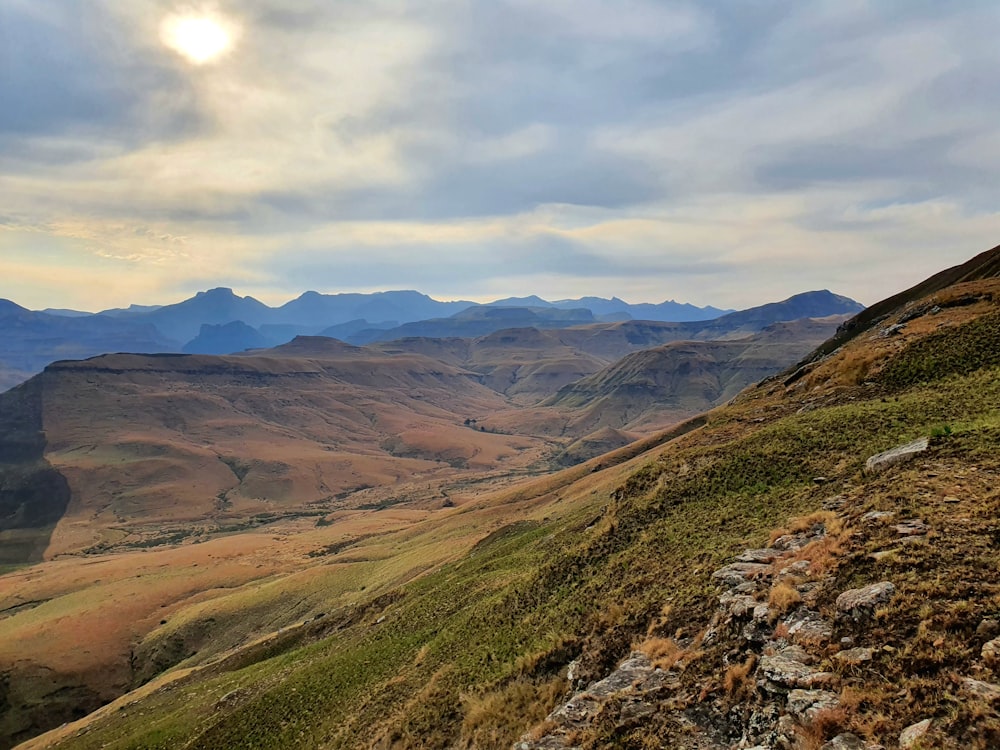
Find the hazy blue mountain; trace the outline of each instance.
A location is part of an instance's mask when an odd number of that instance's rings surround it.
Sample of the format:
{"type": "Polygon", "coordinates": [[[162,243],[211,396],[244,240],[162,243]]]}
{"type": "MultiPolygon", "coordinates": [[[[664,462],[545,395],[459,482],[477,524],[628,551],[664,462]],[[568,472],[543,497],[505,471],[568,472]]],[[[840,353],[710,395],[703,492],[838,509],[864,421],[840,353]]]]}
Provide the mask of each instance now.
{"type": "Polygon", "coordinates": [[[161,308],[163,305],[150,305],[132,304],[126,308],[113,308],[101,311],[97,314],[115,317],[132,315],[134,314],[152,312],[161,308]]]}
{"type": "Polygon", "coordinates": [[[202,324],[218,325],[240,320],[250,326],[255,327],[271,321],[272,309],[252,297],[240,297],[228,288],[218,288],[200,293],[182,302],[161,307],[153,311],[119,315],[119,319],[128,319],[151,323],[166,336],[181,341],[188,341],[200,334],[202,324]]]}
{"type": "Polygon", "coordinates": [[[347,339],[352,344],[362,344],[411,337],[438,338],[466,338],[482,336],[507,328],[561,328],[595,322],[593,314],[587,309],[563,310],[555,308],[533,308],[480,305],[468,308],[450,317],[413,322],[385,330],[366,330],[358,332],[347,339]]]}
{"type": "Polygon", "coordinates": [[[669,300],[658,304],[646,303],[630,304],[617,297],[606,298],[587,296],[575,299],[566,299],[550,302],[533,295],[528,297],[511,297],[491,302],[488,306],[503,307],[544,307],[562,309],[589,309],[596,318],[604,320],[625,320],[629,319],[677,322],[709,320],[733,311],[708,306],[701,307],[669,300]]]}
{"type": "Polygon", "coordinates": [[[240,352],[250,349],[266,348],[271,345],[267,338],[255,329],[240,321],[235,321],[220,325],[203,324],[197,337],[184,345],[182,352],[192,354],[227,354],[240,352]]]}
{"type": "MultiPolygon", "coordinates": [[[[537,308],[556,307],[556,304],[545,300],[535,295],[524,297],[510,297],[493,301],[484,305],[491,307],[510,307],[537,308]]],[[[575,307],[585,307],[585,305],[578,305],[575,307]]]]}
{"type": "Polygon", "coordinates": [[[412,290],[365,293],[326,294],[310,291],[276,309],[271,323],[298,324],[312,324],[317,332],[326,327],[361,319],[372,321],[395,321],[403,323],[449,316],[475,304],[467,301],[442,302],[412,290]]]}
{"type": "Polygon", "coordinates": [[[69,309],[47,308],[38,312],[56,316],[76,318],[81,317],[87,317],[93,315],[93,313],[69,309]]]}
{"type": "Polygon", "coordinates": [[[371,323],[365,319],[356,319],[351,321],[330,326],[323,330],[317,335],[339,339],[345,341],[349,337],[364,331],[372,331],[385,330],[399,326],[398,321],[388,321],[381,323],[371,323]]]}
{"type": "Polygon", "coordinates": [[[71,317],[31,311],[7,300],[0,300],[0,365],[5,369],[30,374],[41,370],[53,361],[68,359],[82,359],[104,353],[124,351],[139,353],[176,352],[179,348],[179,343],[164,336],[152,324],[96,315],[71,317]]]}

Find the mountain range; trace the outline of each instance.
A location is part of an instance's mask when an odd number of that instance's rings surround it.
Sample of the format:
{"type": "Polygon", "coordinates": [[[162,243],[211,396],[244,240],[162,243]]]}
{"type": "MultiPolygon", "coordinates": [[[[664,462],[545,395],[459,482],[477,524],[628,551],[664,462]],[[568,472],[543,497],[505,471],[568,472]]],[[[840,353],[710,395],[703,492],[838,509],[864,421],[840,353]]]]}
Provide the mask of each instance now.
{"type": "MultiPolygon", "coordinates": [[[[227,288],[216,288],[176,304],[159,307],[139,305],[92,314],[66,310],[30,311],[12,302],[0,299],[0,388],[10,388],[55,361],[118,352],[147,353],[201,353],[224,354],[279,345],[299,335],[325,335],[361,344],[413,336],[448,337],[474,337],[511,327],[562,328],[607,320],[621,320],[635,313],[661,317],[652,320],[694,321],[714,319],[725,312],[711,307],[701,308],[670,302],[654,305],[629,305],[617,299],[586,298],[549,303],[536,297],[501,300],[484,306],[469,302],[441,302],[414,291],[326,295],[310,291],[278,308],[269,307],[251,297],[240,297],[227,288]]],[[[848,313],[862,309],[858,304],[825,292],[795,297],[803,306],[801,310],[782,310],[780,314],[761,313],[769,322],[797,317],[848,313]],[[810,303],[816,310],[805,311],[810,303]]]]}

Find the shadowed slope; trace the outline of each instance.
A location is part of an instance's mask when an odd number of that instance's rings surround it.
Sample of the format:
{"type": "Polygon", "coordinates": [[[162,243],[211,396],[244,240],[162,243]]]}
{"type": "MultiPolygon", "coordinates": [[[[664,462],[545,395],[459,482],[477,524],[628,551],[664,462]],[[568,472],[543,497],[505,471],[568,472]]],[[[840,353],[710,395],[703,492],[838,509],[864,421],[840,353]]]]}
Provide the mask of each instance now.
{"type": "Polygon", "coordinates": [[[70,492],[65,478],[45,460],[46,441],[43,429],[42,396],[40,383],[27,383],[0,395],[0,566],[25,564],[41,560],[56,524],[62,517],[69,503],[70,492]]]}

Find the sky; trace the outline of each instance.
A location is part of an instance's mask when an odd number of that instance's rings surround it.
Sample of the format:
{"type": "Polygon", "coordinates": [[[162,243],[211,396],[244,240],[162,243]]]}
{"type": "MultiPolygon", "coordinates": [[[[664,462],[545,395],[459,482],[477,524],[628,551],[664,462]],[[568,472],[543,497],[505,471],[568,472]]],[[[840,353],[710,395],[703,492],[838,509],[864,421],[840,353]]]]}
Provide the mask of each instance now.
{"type": "Polygon", "coordinates": [[[657,0],[252,0],[183,3],[162,0],[0,0],[0,295],[28,307],[96,310],[136,303],[163,305],[220,285],[277,305],[308,289],[326,292],[417,289],[440,299],[486,299],[535,293],[550,300],[589,295],[741,308],[824,287],[869,304],[1000,243],[1000,5],[993,0],[724,0],[696,2],[657,0]]]}

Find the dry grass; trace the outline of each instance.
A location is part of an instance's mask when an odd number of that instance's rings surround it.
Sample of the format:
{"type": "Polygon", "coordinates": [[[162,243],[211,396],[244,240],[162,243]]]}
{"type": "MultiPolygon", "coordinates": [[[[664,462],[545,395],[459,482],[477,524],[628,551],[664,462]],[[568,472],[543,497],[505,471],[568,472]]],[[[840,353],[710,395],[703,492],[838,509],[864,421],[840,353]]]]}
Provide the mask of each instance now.
{"type": "Polygon", "coordinates": [[[753,693],[755,685],[752,675],[756,662],[756,656],[752,654],[741,664],[735,664],[728,667],[724,677],[723,686],[727,696],[732,700],[737,701],[748,699],[753,693]]]}
{"type": "Polygon", "coordinates": [[[783,580],[776,583],[771,589],[768,600],[769,607],[772,611],[772,618],[777,618],[786,614],[801,603],[802,599],[801,595],[795,587],[787,580],[783,580]]]}
{"type": "Polygon", "coordinates": [[[640,651],[650,658],[655,667],[665,670],[669,670],[678,664],[685,655],[685,650],[672,639],[654,636],[647,639],[637,646],[636,650],[640,651]]]}
{"type": "MultiPolygon", "coordinates": [[[[462,722],[460,746],[470,748],[509,748],[518,738],[522,726],[541,723],[567,691],[567,683],[558,677],[541,683],[519,678],[499,690],[482,695],[463,695],[464,717],[462,722]]],[[[536,733],[547,731],[545,723],[533,728],[536,733]]]]}
{"type": "Polygon", "coordinates": [[[820,750],[829,739],[848,728],[849,722],[847,713],[843,707],[820,710],[807,725],[799,725],[796,730],[797,736],[797,749],[802,750],[820,750]]]}

